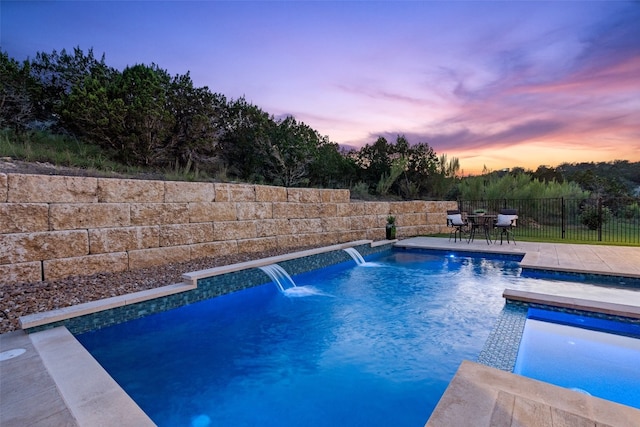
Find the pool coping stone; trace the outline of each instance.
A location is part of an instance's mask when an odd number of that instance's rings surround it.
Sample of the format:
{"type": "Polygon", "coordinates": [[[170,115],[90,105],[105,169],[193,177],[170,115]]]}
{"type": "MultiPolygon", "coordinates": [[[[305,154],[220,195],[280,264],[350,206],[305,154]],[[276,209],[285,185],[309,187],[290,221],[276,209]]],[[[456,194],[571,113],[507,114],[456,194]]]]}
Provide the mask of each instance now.
{"type": "Polygon", "coordinates": [[[425,427],[466,427],[471,424],[477,427],[512,426],[590,425],[607,426],[638,426],[640,421],[640,410],[543,382],[465,360],[461,364],[430,417],[425,427]]]}
{"type": "Polygon", "coordinates": [[[49,374],[53,379],[69,410],[72,414],[79,426],[96,426],[105,425],[125,427],[135,427],[154,426],[155,424],[148,416],[89,353],[64,326],[29,334],[29,338],[42,360],[49,374]]]}
{"type": "Polygon", "coordinates": [[[506,288],[503,293],[503,297],[507,300],[546,305],[565,308],[631,318],[640,319],[640,307],[616,303],[598,301],[572,297],[517,290],[506,288]]]}
{"type": "Polygon", "coordinates": [[[36,313],[25,316],[19,318],[20,325],[23,330],[26,330],[40,326],[106,310],[133,304],[179,293],[194,289],[195,287],[191,285],[183,283],[178,283],[133,293],[102,299],[49,311],[36,313]]]}

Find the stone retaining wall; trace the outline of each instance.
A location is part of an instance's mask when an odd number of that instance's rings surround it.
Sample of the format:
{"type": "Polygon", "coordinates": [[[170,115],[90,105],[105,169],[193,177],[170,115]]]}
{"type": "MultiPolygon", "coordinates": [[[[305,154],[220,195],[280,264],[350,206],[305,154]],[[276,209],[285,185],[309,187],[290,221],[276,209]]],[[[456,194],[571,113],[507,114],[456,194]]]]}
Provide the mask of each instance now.
{"type": "Polygon", "coordinates": [[[53,280],[70,276],[123,271],[167,263],[214,256],[310,246],[322,246],[363,239],[380,240],[385,238],[386,216],[396,216],[398,238],[442,232],[446,225],[446,209],[455,209],[455,202],[418,201],[396,202],[351,202],[349,190],[303,189],[241,184],[174,182],[0,173],[0,284],[28,281],[53,280]]]}

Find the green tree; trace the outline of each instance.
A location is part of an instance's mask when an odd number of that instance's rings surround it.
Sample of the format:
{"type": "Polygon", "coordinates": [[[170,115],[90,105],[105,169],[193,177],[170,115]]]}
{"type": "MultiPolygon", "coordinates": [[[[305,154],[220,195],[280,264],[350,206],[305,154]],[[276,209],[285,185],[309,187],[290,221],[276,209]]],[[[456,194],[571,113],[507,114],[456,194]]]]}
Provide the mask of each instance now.
{"type": "Polygon", "coordinates": [[[218,154],[232,177],[251,182],[264,182],[266,178],[266,170],[265,159],[270,156],[271,136],[276,125],[272,117],[258,107],[248,103],[243,97],[227,104],[226,110],[222,118],[223,130],[217,149],[218,154]]]}
{"type": "Polygon", "coordinates": [[[118,160],[130,164],[165,167],[170,166],[187,171],[191,169],[213,169],[216,164],[215,148],[223,131],[222,112],[226,107],[226,99],[220,95],[212,94],[207,87],[195,88],[189,74],[170,77],[167,72],[154,64],[150,66],[138,65],[128,67],[122,72],[105,66],[103,61],[99,63],[91,60],[80,61],[81,55],[76,51],[75,61],[64,60],[67,67],[76,62],[82,63],[81,70],[67,70],[64,75],[85,76],[81,79],[71,78],[66,81],[72,86],[69,92],[59,88],[61,100],[56,109],[60,114],[61,122],[65,129],[86,140],[97,144],[111,151],[118,160]],[[86,61],[93,66],[85,66],[86,61]]]}
{"type": "Polygon", "coordinates": [[[174,168],[183,170],[187,172],[192,169],[196,171],[201,170],[213,172],[220,162],[217,153],[217,147],[224,132],[224,117],[227,101],[223,95],[212,93],[208,87],[195,88],[189,74],[184,75],[178,75],[172,78],[169,86],[167,98],[167,107],[173,117],[173,127],[167,145],[169,156],[168,160],[174,168]]]}
{"type": "Polygon", "coordinates": [[[433,192],[439,164],[435,151],[425,142],[411,146],[404,135],[398,135],[395,144],[389,144],[385,138],[379,137],[373,145],[364,145],[356,155],[356,163],[361,169],[361,179],[369,185],[371,191],[379,191],[384,188],[385,192],[394,192],[406,198],[416,198],[434,193],[433,192]],[[394,178],[390,186],[385,184],[398,172],[398,166],[403,166],[399,177],[394,178]],[[397,170],[391,171],[395,161],[397,170]]]}
{"type": "Polygon", "coordinates": [[[167,107],[170,78],[167,72],[161,69],[154,64],[150,66],[139,64],[124,69],[122,73],[117,79],[114,87],[115,97],[124,103],[126,114],[123,133],[121,139],[123,149],[119,154],[125,154],[127,159],[132,159],[136,163],[149,166],[162,164],[166,159],[169,149],[167,143],[175,126],[175,118],[167,107]]]}
{"type": "Polygon", "coordinates": [[[532,175],[533,177],[545,182],[558,181],[556,182],[562,183],[564,180],[563,174],[556,169],[556,168],[544,165],[540,165],[532,175]]]}
{"type": "Polygon", "coordinates": [[[55,49],[51,54],[41,52],[37,53],[35,59],[31,61],[30,66],[31,75],[39,84],[39,90],[32,94],[35,116],[39,120],[56,124],[60,106],[65,96],[69,95],[75,87],[83,82],[86,77],[98,74],[108,69],[104,56],[99,60],[94,56],[93,49],[89,49],[86,55],[80,48],[76,46],[70,54],[64,49],[58,53],[55,49]]]}
{"type": "Polygon", "coordinates": [[[571,163],[564,163],[558,166],[557,170],[562,173],[563,177],[567,180],[578,182],[585,189],[593,192],[604,197],[619,197],[632,196],[635,190],[640,184],[640,162],[630,162],[626,160],[616,160],[612,162],[588,162],[569,164],[571,163]]]}
{"type": "Polygon", "coordinates": [[[93,67],[88,75],[73,85],[69,94],[61,94],[62,100],[59,109],[63,125],[81,137],[112,150],[116,158],[127,164],[150,166],[160,166],[166,164],[170,148],[172,133],[175,129],[175,118],[168,107],[168,93],[171,80],[167,72],[154,65],[135,65],[124,69],[122,73],[103,67],[93,67]]]}
{"type": "Polygon", "coordinates": [[[80,81],[75,83],[68,94],[63,93],[55,109],[59,113],[61,126],[83,140],[99,145],[114,152],[123,151],[122,158],[126,156],[121,138],[126,126],[126,109],[124,103],[121,99],[115,99],[113,93],[114,79],[118,71],[108,68],[96,67],[80,81]]]}
{"type": "Polygon", "coordinates": [[[395,151],[393,146],[389,144],[384,137],[379,137],[373,145],[366,144],[358,151],[356,157],[356,163],[361,168],[362,180],[368,184],[371,190],[375,189],[376,185],[383,176],[390,174],[392,161],[392,156],[395,151]]]}
{"type": "Polygon", "coordinates": [[[437,156],[434,150],[427,143],[423,142],[411,147],[407,156],[408,162],[406,170],[406,180],[414,185],[418,194],[425,196],[432,195],[435,187],[434,182],[437,176],[439,164],[437,156]]]}
{"type": "Polygon", "coordinates": [[[325,136],[320,142],[320,144],[317,148],[315,157],[309,166],[310,181],[310,185],[326,188],[349,188],[358,178],[358,167],[354,159],[347,153],[341,152],[338,144],[330,142],[325,136]]]}
{"type": "Polygon", "coordinates": [[[21,134],[26,131],[30,123],[35,117],[31,91],[36,87],[36,83],[30,74],[30,66],[28,61],[21,63],[9,57],[7,53],[0,51],[0,129],[10,128],[21,134]]]}
{"type": "Polygon", "coordinates": [[[298,122],[291,115],[276,123],[270,139],[270,147],[266,173],[271,182],[288,187],[305,185],[309,184],[309,167],[317,155],[317,150],[322,139],[318,133],[306,124],[298,122]]]}

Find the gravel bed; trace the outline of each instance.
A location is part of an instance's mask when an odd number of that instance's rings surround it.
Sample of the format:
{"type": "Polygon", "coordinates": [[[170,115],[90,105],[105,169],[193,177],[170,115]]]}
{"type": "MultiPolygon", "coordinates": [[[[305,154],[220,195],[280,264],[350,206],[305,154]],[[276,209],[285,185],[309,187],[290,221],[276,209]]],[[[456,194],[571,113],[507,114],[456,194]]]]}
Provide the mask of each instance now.
{"type": "Polygon", "coordinates": [[[18,321],[19,317],[34,313],[48,311],[77,304],[182,282],[182,274],[195,271],[283,254],[308,249],[308,246],[286,250],[273,250],[247,254],[241,254],[199,259],[185,262],[175,263],[118,273],[105,273],[88,276],[71,277],[54,281],[27,282],[15,284],[0,284],[0,334],[20,329],[18,321]]]}

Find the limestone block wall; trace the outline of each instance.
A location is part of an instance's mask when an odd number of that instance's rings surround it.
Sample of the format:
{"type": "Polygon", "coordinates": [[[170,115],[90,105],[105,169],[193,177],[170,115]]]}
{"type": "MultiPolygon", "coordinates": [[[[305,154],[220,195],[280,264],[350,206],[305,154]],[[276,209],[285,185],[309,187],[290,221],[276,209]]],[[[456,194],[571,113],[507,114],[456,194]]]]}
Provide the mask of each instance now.
{"type": "Polygon", "coordinates": [[[363,239],[380,240],[385,238],[386,216],[396,216],[398,238],[442,232],[446,227],[446,209],[455,209],[455,202],[420,201],[395,202],[351,202],[349,190],[304,189],[242,184],[177,182],[0,173],[0,284],[28,281],[53,280],[70,276],[122,271],[199,258],[266,250],[328,245],[363,239]]]}

